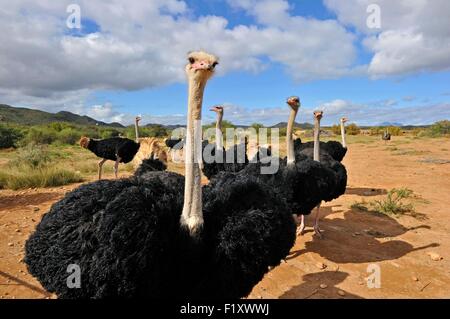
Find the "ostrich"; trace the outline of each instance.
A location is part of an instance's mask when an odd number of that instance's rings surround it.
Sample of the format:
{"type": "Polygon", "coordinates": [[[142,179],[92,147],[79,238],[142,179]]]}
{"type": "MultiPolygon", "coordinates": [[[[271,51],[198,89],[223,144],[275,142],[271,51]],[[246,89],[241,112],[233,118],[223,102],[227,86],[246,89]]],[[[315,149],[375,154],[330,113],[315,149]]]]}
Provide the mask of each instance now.
{"type": "MultiPolygon", "coordinates": [[[[261,162],[250,163],[241,171],[236,174],[240,175],[256,177],[259,183],[269,185],[273,192],[284,199],[288,207],[288,211],[291,212],[292,221],[298,222],[297,215],[308,215],[323,200],[328,200],[330,195],[335,191],[336,185],[336,173],[331,169],[307,155],[294,150],[293,131],[294,122],[300,106],[300,102],[298,97],[291,97],[286,101],[291,109],[288,122],[286,139],[287,147],[287,157],[283,159],[279,159],[279,169],[273,174],[261,174],[261,167],[265,164],[261,162]]],[[[216,178],[220,180],[223,178],[220,172],[216,178]]]]}
{"type": "Polygon", "coordinates": [[[119,163],[128,163],[133,160],[134,157],[140,148],[140,144],[132,140],[126,138],[116,137],[100,140],[95,140],[84,136],[81,138],[79,143],[81,147],[89,150],[102,159],[98,164],[98,179],[101,180],[102,176],[102,167],[104,163],[108,160],[115,161],[114,169],[115,177],[118,178],[118,169],[119,163]]]}
{"type": "MultiPolygon", "coordinates": [[[[347,181],[347,173],[344,165],[342,164],[325,151],[321,151],[320,134],[320,121],[323,116],[323,111],[314,111],[314,149],[308,148],[301,150],[296,150],[296,152],[305,155],[309,158],[313,158],[313,160],[321,163],[325,168],[330,170],[334,175],[334,186],[322,199],[327,202],[337,198],[345,193],[347,181]]],[[[320,238],[322,238],[322,234],[319,227],[320,213],[320,208],[321,202],[319,202],[316,208],[316,212],[314,222],[314,233],[320,238]]],[[[297,231],[297,234],[303,234],[305,227],[304,215],[302,213],[301,218],[300,225],[297,231]]]]}
{"type": "Polygon", "coordinates": [[[133,160],[133,165],[136,170],[140,166],[144,159],[147,159],[151,157],[158,159],[162,161],[166,164],[168,159],[167,153],[160,144],[157,138],[151,138],[147,137],[143,138],[139,138],[139,122],[142,118],[138,115],[135,120],[135,126],[136,142],[140,144],[140,147],[133,160]]]}
{"type": "Polygon", "coordinates": [[[204,89],[217,64],[217,58],[204,52],[191,52],[186,67],[189,85],[188,123],[187,128],[185,177],[175,173],[157,170],[162,166],[155,158],[146,159],[132,177],[108,181],[102,180],[80,186],[54,205],[44,217],[26,243],[25,261],[31,274],[35,276],[45,288],[63,298],[240,298],[249,294],[254,285],[260,281],[270,266],[275,266],[287,255],[295,240],[295,224],[282,199],[276,196],[268,185],[258,182],[254,177],[225,172],[202,191],[200,180],[201,173],[196,149],[201,149],[201,138],[195,138],[201,131],[201,108],[204,89]],[[71,267],[77,267],[81,270],[81,284],[79,289],[70,289],[68,285],[71,267]]]}
{"type": "Polygon", "coordinates": [[[386,145],[387,141],[390,141],[391,139],[391,135],[388,130],[389,129],[386,129],[383,134],[382,136],[382,140],[384,140],[386,145]]]}
{"type": "MultiPolygon", "coordinates": [[[[342,140],[342,144],[336,141],[320,142],[320,148],[331,156],[335,160],[341,162],[345,156],[347,152],[347,148],[345,130],[345,124],[348,120],[345,116],[340,119],[341,136],[342,140]]],[[[314,141],[312,142],[302,143],[300,137],[294,141],[294,147],[296,152],[298,152],[308,148],[314,148],[314,141]]]]}
{"type": "Polygon", "coordinates": [[[255,157],[249,160],[248,142],[248,138],[245,136],[243,141],[225,150],[223,144],[222,121],[224,113],[224,109],[223,106],[213,106],[210,110],[217,113],[216,128],[216,142],[214,145],[206,143],[203,144],[203,155],[210,153],[211,157],[209,161],[203,161],[202,173],[210,180],[213,179],[218,173],[223,171],[228,172],[238,172],[242,170],[251,162],[255,162],[260,160],[260,158],[265,156],[270,155],[271,151],[269,146],[266,148],[258,148],[250,153],[255,157]]]}

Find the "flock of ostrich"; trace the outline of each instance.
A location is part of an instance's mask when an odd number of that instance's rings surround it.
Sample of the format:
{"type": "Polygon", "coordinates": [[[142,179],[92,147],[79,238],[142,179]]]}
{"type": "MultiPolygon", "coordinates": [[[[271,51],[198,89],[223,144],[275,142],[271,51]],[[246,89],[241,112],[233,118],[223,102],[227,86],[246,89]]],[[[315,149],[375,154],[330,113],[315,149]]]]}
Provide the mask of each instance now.
{"type": "Polygon", "coordinates": [[[186,68],[189,90],[186,138],[182,140],[166,139],[166,146],[171,147],[172,159],[183,149],[185,175],[166,170],[168,157],[162,145],[155,139],[139,137],[138,126],[140,118],[136,118],[136,141],[119,137],[103,140],[81,138],[80,145],[99,156],[99,180],[82,185],[54,204],[44,216],[26,243],[25,262],[30,273],[37,278],[44,288],[62,298],[242,298],[248,295],[265,274],[287,257],[298,236],[303,234],[305,227],[304,217],[315,210],[314,230],[318,237],[322,236],[319,226],[321,203],[333,200],[345,193],[347,182],[347,170],[341,162],[347,151],[344,126],[347,119],[341,118],[342,144],[336,141],[320,142],[320,122],[323,115],[321,111],[314,112],[314,142],[303,143],[300,138],[294,139],[293,128],[301,100],[294,96],[287,99],[290,112],[286,133],[287,157],[278,159],[280,168],[273,174],[261,174],[261,169],[273,155],[269,146],[262,145],[255,151],[248,150],[246,140],[226,150],[223,145],[222,120],[225,111],[219,106],[211,108],[217,115],[215,143],[203,142],[200,124],[204,89],[219,62],[216,56],[203,52],[190,52],[186,68]],[[116,177],[120,163],[132,162],[137,169],[131,177],[102,181],[102,166],[106,160],[114,160],[116,177]],[[77,264],[81,270],[81,288],[69,288],[67,284],[68,266],[77,264]],[[216,161],[209,162],[198,157],[206,147],[211,149],[216,161]],[[201,182],[202,173],[210,182],[203,186],[201,182]],[[242,151],[244,160],[238,160],[242,151]]]}

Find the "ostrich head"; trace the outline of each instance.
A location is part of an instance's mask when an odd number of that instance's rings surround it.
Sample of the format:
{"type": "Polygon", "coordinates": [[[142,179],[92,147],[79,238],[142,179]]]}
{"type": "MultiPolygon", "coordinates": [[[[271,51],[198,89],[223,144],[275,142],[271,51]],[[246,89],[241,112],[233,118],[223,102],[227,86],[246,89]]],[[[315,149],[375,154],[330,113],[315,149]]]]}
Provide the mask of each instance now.
{"type": "Polygon", "coordinates": [[[205,85],[207,81],[214,74],[215,68],[218,64],[218,58],[215,56],[202,51],[195,51],[188,54],[188,63],[185,69],[187,74],[189,78],[197,82],[197,83],[205,85]]]}
{"type": "Polygon", "coordinates": [[[87,148],[89,144],[90,140],[90,138],[84,136],[80,139],[79,143],[82,148],[87,148]]]}
{"type": "Polygon", "coordinates": [[[298,96],[292,96],[287,99],[287,103],[293,110],[297,111],[300,106],[301,106],[300,99],[298,96]]]}
{"type": "Polygon", "coordinates": [[[215,112],[219,114],[223,114],[224,110],[223,106],[217,105],[215,107],[214,105],[211,109],[210,107],[210,111],[211,111],[215,112]]]}
{"type": "Polygon", "coordinates": [[[143,119],[139,116],[136,116],[135,118],[135,122],[138,123],[143,119]]]}
{"type": "Polygon", "coordinates": [[[343,123],[345,123],[349,120],[347,119],[349,118],[343,117],[339,120],[343,123]]]}
{"type": "Polygon", "coordinates": [[[322,119],[323,115],[323,111],[317,110],[315,112],[314,110],[314,115],[315,119],[319,120],[320,121],[322,119]]]}

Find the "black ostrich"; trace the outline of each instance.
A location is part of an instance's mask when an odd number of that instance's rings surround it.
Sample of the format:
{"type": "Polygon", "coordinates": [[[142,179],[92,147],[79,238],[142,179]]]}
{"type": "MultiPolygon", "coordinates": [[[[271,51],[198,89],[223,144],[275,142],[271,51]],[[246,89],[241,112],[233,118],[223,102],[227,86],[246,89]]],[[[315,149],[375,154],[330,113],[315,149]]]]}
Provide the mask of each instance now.
{"type": "Polygon", "coordinates": [[[250,161],[247,154],[248,140],[246,136],[241,143],[232,146],[225,151],[223,144],[222,122],[224,111],[224,107],[219,105],[211,108],[210,110],[217,113],[215,143],[213,144],[203,144],[203,159],[202,172],[209,180],[213,179],[220,171],[229,172],[233,173],[238,172],[245,168],[250,161]]]}
{"type": "MultiPolygon", "coordinates": [[[[299,149],[295,150],[296,153],[304,155],[313,160],[321,163],[323,167],[331,171],[334,175],[333,179],[335,180],[334,187],[322,199],[327,202],[336,199],[345,193],[347,182],[347,172],[345,166],[343,165],[324,150],[321,149],[320,136],[320,121],[323,115],[323,111],[315,111],[314,114],[315,121],[314,136],[314,145],[312,149],[311,148],[299,149]]],[[[317,206],[314,225],[314,231],[321,239],[322,237],[321,231],[319,227],[320,211],[320,202],[317,206]]],[[[299,228],[298,229],[297,234],[303,234],[305,226],[304,219],[304,214],[302,214],[299,228]]]]}
{"type": "Polygon", "coordinates": [[[391,135],[388,131],[387,129],[383,132],[382,139],[383,141],[384,139],[386,145],[387,141],[390,141],[391,139],[391,135]]]}
{"type": "MultiPolygon", "coordinates": [[[[341,133],[342,143],[336,141],[332,141],[324,142],[320,141],[320,149],[328,154],[335,160],[341,162],[345,156],[347,152],[347,148],[345,130],[345,123],[349,120],[345,117],[342,117],[340,120],[341,133]]],[[[305,149],[313,149],[314,145],[314,141],[310,142],[302,143],[301,139],[297,138],[294,142],[294,146],[296,153],[305,149]]]]}
{"type": "Polygon", "coordinates": [[[207,80],[213,75],[217,57],[201,52],[189,53],[189,62],[186,67],[189,83],[189,103],[186,148],[186,176],[164,171],[154,171],[165,167],[153,159],[146,159],[133,177],[109,181],[99,181],[83,185],[55,204],[44,217],[26,243],[25,261],[31,274],[35,276],[48,291],[55,292],[60,298],[134,298],[138,297],[157,298],[239,298],[248,295],[255,284],[260,281],[270,266],[275,266],[287,255],[295,240],[295,224],[283,201],[273,193],[270,187],[252,177],[223,172],[223,178],[215,180],[202,191],[200,167],[194,150],[201,147],[200,140],[193,138],[201,127],[193,123],[201,119],[201,109],[203,93],[207,80]],[[67,283],[67,268],[75,263],[81,270],[81,288],[69,289],[67,283]]]}
{"type": "Polygon", "coordinates": [[[87,137],[82,137],[79,142],[81,147],[89,150],[102,159],[98,164],[98,171],[99,181],[102,177],[102,165],[108,160],[115,161],[114,169],[115,177],[118,178],[118,169],[119,163],[127,163],[131,162],[140,148],[140,144],[138,141],[138,128],[137,124],[141,117],[136,117],[135,127],[136,125],[136,142],[126,138],[116,137],[100,140],[91,139],[87,137]]]}
{"type": "MultiPolygon", "coordinates": [[[[269,186],[276,195],[284,199],[287,205],[288,209],[294,216],[293,220],[297,220],[298,215],[307,215],[324,200],[331,200],[334,193],[336,192],[337,182],[336,172],[322,163],[301,152],[296,153],[294,150],[293,135],[293,127],[300,103],[298,97],[292,97],[287,100],[291,110],[288,122],[286,144],[287,142],[287,157],[283,159],[279,159],[279,169],[273,174],[262,174],[262,169],[266,164],[260,161],[254,163],[250,163],[242,170],[235,175],[240,176],[250,176],[256,178],[260,184],[265,184],[269,186]]],[[[219,173],[215,179],[223,180],[223,173],[219,173]]]]}

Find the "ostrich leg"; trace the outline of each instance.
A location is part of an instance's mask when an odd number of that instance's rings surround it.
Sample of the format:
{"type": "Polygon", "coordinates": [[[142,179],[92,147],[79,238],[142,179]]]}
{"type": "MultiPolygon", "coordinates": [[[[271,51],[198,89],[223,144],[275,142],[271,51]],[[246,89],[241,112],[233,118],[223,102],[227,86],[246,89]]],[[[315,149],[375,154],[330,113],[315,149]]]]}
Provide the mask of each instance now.
{"type": "Polygon", "coordinates": [[[319,204],[316,208],[316,212],[314,224],[314,231],[317,236],[321,239],[323,238],[322,232],[321,231],[319,227],[320,213],[320,208],[321,204],[319,204]]]}
{"type": "Polygon", "coordinates": [[[101,159],[103,160],[99,161],[98,166],[98,179],[101,180],[102,176],[102,167],[103,165],[106,161],[106,159],[101,159]]]}
{"type": "MultiPolygon", "coordinates": [[[[314,161],[316,161],[320,162],[320,121],[323,115],[323,111],[314,111],[314,127],[315,125],[314,132],[314,161]]],[[[319,230],[320,208],[321,204],[320,202],[316,208],[316,213],[314,225],[314,229],[316,236],[317,234],[320,239],[322,239],[322,235],[320,229],[319,230]]]]}
{"type": "Polygon", "coordinates": [[[304,234],[305,226],[305,217],[306,216],[302,215],[300,217],[300,224],[297,229],[297,236],[302,235],[304,234]]]}
{"type": "Polygon", "coordinates": [[[119,157],[117,157],[116,160],[114,167],[115,178],[117,179],[118,177],[118,167],[121,160],[121,158],[119,157]]]}

